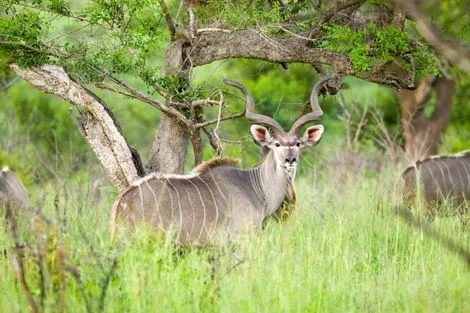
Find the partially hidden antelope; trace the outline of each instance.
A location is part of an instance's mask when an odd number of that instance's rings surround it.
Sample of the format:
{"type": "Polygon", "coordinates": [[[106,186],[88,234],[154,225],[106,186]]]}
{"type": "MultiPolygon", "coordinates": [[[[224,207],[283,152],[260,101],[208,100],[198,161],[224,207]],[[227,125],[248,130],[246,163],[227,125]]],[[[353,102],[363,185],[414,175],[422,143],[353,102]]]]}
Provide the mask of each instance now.
{"type": "Polygon", "coordinates": [[[418,196],[422,197],[428,214],[432,217],[439,215],[452,215],[452,213],[461,213],[468,212],[468,201],[470,201],[470,150],[449,156],[433,156],[418,162],[412,166],[408,167],[402,175],[404,186],[404,191],[406,200],[416,200],[418,196]],[[442,204],[448,204],[447,206],[442,204]]]}
{"type": "Polygon", "coordinates": [[[5,166],[0,171],[0,210],[2,205],[13,204],[24,208],[28,206],[29,201],[28,196],[28,192],[20,178],[13,172],[9,168],[5,166]]]}
{"type": "Polygon", "coordinates": [[[296,120],[289,131],[285,132],[279,123],[270,117],[254,112],[255,105],[252,95],[242,84],[231,80],[223,80],[228,84],[239,89],[244,94],[246,103],[246,116],[250,121],[270,127],[271,131],[261,125],[253,124],[250,129],[255,144],[270,149],[261,164],[249,169],[241,169],[235,166],[234,161],[230,159],[214,159],[195,168],[191,174],[185,176],[152,174],[137,181],[126,191],[121,194],[113,205],[111,221],[111,231],[114,238],[118,220],[122,220],[125,226],[131,228],[142,222],[149,224],[153,230],[173,233],[181,245],[200,245],[228,240],[232,240],[247,230],[261,227],[264,221],[279,211],[283,201],[294,201],[295,196],[292,185],[294,180],[300,151],[303,147],[316,145],[320,140],[324,130],[322,124],[309,127],[303,136],[297,135],[298,128],[309,122],[320,119],[323,113],[318,102],[318,93],[322,84],[333,77],[332,75],[323,78],[316,83],[311,93],[310,100],[312,111],[296,120]]]}

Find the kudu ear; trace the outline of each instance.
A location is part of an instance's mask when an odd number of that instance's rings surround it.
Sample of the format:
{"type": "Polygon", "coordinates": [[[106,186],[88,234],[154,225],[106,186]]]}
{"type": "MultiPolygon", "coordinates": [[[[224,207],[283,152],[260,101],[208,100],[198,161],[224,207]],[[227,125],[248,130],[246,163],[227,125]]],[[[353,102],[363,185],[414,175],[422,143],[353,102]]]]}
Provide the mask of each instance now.
{"type": "Polygon", "coordinates": [[[272,137],[268,129],[262,126],[258,125],[252,125],[250,129],[253,139],[256,144],[261,146],[265,146],[269,145],[272,141],[272,137]]]}
{"type": "Polygon", "coordinates": [[[324,131],[324,129],[323,125],[316,125],[308,128],[305,133],[302,139],[303,143],[306,145],[311,146],[317,144],[320,140],[324,131]]]}

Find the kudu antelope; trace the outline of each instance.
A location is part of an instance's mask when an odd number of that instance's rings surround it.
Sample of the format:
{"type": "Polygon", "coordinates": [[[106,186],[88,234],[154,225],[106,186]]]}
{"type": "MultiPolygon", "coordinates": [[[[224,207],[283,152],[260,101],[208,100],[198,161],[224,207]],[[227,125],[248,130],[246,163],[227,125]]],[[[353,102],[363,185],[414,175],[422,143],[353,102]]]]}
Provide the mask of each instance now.
{"type": "Polygon", "coordinates": [[[28,193],[20,178],[11,171],[10,171],[8,167],[4,167],[0,172],[0,205],[9,203],[10,204],[18,205],[23,207],[27,207],[29,202],[28,197],[28,193]]]}
{"type": "Polygon", "coordinates": [[[302,137],[296,134],[300,127],[313,120],[319,120],[323,113],[318,102],[318,94],[321,84],[334,76],[327,76],[318,81],[312,90],[310,100],[312,111],[296,120],[289,131],[285,132],[279,123],[270,117],[260,114],[254,113],[255,104],[252,95],[242,84],[231,80],[223,80],[228,84],[239,89],[244,94],[246,103],[246,117],[253,122],[272,127],[272,134],[266,127],[254,124],[250,128],[252,137],[257,145],[270,148],[263,162],[254,168],[245,170],[235,167],[232,161],[225,159],[216,159],[196,168],[191,175],[183,176],[152,174],[136,182],[126,191],[121,194],[114,204],[111,221],[112,235],[114,236],[118,216],[128,228],[139,222],[148,222],[153,229],[164,232],[173,231],[176,235],[178,242],[183,245],[198,245],[230,240],[247,230],[260,227],[265,219],[273,215],[279,208],[292,186],[300,151],[304,146],[313,146],[319,142],[324,129],[322,125],[310,126],[302,137]]]}
{"type": "Polygon", "coordinates": [[[468,210],[468,206],[467,201],[470,201],[470,151],[466,151],[452,156],[434,156],[418,162],[414,165],[406,169],[402,175],[404,183],[404,190],[406,201],[414,200],[418,196],[422,196],[425,202],[427,213],[432,216],[439,215],[450,215],[453,213],[462,213],[468,210]],[[444,206],[445,212],[440,207],[445,202],[451,206],[444,206]]]}

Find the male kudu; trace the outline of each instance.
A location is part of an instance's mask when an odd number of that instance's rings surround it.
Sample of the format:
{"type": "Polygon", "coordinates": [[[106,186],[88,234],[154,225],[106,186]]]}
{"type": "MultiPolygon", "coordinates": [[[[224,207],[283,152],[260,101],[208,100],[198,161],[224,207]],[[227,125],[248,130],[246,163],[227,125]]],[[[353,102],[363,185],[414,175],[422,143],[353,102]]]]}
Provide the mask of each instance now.
{"type": "Polygon", "coordinates": [[[320,119],[323,114],[318,102],[318,94],[321,84],[332,78],[334,75],[325,77],[318,81],[312,90],[310,100],[312,112],[301,116],[293,125],[289,132],[285,132],[279,123],[270,117],[252,112],[255,106],[253,98],[247,89],[239,83],[231,80],[224,80],[224,82],[242,91],[246,100],[246,116],[249,120],[271,127],[272,133],[265,127],[260,125],[252,125],[250,130],[254,140],[257,145],[269,148],[269,152],[262,163],[251,169],[241,169],[234,166],[232,161],[217,159],[195,169],[192,175],[185,176],[152,174],[137,181],[117,199],[113,207],[111,223],[113,237],[118,217],[123,220],[126,226],[131,227],[140,222],[148,222],[153,229],[164,232],[173,231],[181,245],[198,245],[232,239],[247,230],[260,227],[264,220],[279,210],[283,201],[292,189],[292,185],[296,170],[300,149],[306,146],[313,146],[319,142],[324,129],[322,125],[310,126],[303,136],[298,136],[297,131],[301,126],[311,121],[320,119]]]}

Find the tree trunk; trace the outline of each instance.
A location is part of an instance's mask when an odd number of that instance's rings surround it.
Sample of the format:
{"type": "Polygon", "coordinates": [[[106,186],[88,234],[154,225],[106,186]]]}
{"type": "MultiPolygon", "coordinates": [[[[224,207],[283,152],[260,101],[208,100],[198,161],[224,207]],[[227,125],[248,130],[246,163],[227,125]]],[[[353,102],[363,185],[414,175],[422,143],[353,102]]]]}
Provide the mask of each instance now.
{"type": "Polygon", "coordinates": [[[103,101],[87,89],[70,79],[70,78],[61,66],[43,65],[42,66],[25,70],[14,64],[10,67],[14,71],[22,78],[29,82],[40,91],[57,95],[73,105],[78,109],[79,115],[76,119],[77,125],[82,134],[86,139],[100,161],[106,173],[114,185],[121,191],[125,190],[134,181],[145,174],[143,168],[140,158],[136,150],[129,146],[121,131],[119,126],[112,113],[103,101]]]}
{"type": "Polygon", "coordinates": [[[401,111],[401,119],[405,140],[405,150],[412,160],[416,161],[437,153],[440,138],[450,119],[451,113],[452,99],[454,88],[454,81],[444,78],[439,78],[431,77],[421,81],[416,90],[406,90],[397,93],[401,111]],[[431,105],[429,99],[433,90],[435,90],[437,94],[434,110],[429,117],[425,116],[423,112],[426,106],[431,105]]]}
{"type": "MultiPolygon", "coordinates": [[[[184,170],[184,166],[187,159],[187,149],[190,139],[190,131],[187,126],[183,125],[176,119],[169,116],[163,115],[159,125],[158,125],[152,146],[149,159],[146,168],[148,172],[153,172],[182,174],[184,170]]],[[[186,39],[180,39],[173,42],[167,50],[165,61],[165,71],[167,76],[176,76],[183,77],[187,82],[186,86],[189,86],[189,82],[191,66],[187,61],[186,50],[190,44],[186,39]]]]}
{"type": "Polygon", "coordinates": [[[158,126],[154,139],[149,160],[146,166],[148,172],[174,173],[181,174],[183,173],[187,157],[187,147],[189,143],[189,132],[187,127],[167,116],[164,115],[158,126]]]}

